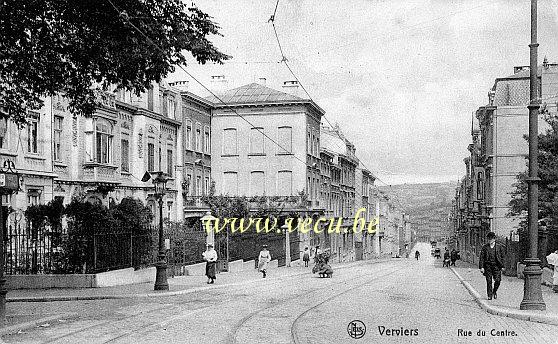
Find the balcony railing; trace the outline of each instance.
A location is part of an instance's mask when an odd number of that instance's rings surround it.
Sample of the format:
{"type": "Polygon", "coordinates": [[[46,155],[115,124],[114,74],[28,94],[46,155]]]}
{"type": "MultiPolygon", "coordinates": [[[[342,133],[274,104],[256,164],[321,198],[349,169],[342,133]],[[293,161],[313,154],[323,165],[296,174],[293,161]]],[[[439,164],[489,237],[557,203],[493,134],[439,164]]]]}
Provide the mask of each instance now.
{"type": "Polygon", "coordinates": [[[97,104],[108,108],[115,109],[116,107],[115,102],[116,98],[115,94],[110,93],[102,91],[103,90],[96,90],[94,91],[95,95],[97,104]]]}
{"type": "Polygon", "coordinates": [[[83,167],[83,181],[106,182],[110,182],[114,183],[114,182],[118,181],[119,176],[117,176],[117,167],[109,165],[101,165],[94,163],[86,163],[83,167]]]}
{"type": "Polygon", "coordinates": [[[204,196],[186,196],[184,200],[184,206],[187,207],[199,208],[200,207],[207,207],[208,205],[204,202],[202,201],[202,197],[204,196]]]}

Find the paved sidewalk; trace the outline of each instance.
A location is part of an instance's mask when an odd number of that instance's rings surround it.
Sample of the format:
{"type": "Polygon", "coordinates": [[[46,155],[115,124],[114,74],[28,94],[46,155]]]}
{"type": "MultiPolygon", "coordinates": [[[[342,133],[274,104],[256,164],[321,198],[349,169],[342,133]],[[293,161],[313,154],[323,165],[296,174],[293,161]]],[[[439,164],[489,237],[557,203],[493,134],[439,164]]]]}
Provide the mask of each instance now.
{"type": "MultiPolygon", "coordinates": [[[[178,295],[194,291],[221,287],[225,285],[231,285],[262,278],[261,274],[256,269],[233,273],[221,273],[217,274],[215,284],[210,285],[206,284],[207,278],[204,276],[177,276],[173,278],[168,277],[169,291],[154,291],[152,282],[110,287],[96,288],[84,288],[70,289],[62,288],[10,290],[7,295],[7,302],[40,302],[63,301],[88,300],[132,298],[141,297],[153,297],[178,295]]],[[[309,272],[311,268],[293,267],[288,269],[281,267],[282,268],[271,269],[268,274],[268,279],[301,273],[309,272]]]]}
{"type": "Polygon", "coordinates": [[[546,311],[528,311],[520,310],[519,307],[523,297],[524,280],[519,278],[502,275],[502,281],[498,291],[498,299],[488,300],[486,292],[486,283],[485,278],[480,272],[477,266],[468,263],[457,261],[457,267],[452,267],[454,272],[482,308],[490,313],[519,319],[558,325],[558,293],[554,293],[550,288],[544,285],[541,286],[544,300],[546,305],[546,311]]]}

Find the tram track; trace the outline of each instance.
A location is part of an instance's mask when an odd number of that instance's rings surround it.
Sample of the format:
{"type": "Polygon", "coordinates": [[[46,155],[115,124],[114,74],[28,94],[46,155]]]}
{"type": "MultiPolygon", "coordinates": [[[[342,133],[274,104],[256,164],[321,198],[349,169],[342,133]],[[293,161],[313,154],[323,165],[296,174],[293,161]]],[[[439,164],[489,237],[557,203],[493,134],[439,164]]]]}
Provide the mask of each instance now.
{"type": "MultiPolygon", "coordinates": [[[[143,326],[139,329],[132,330],[114,337],[107,341],[102,343],[113,343],[135,335],[148,332],[158,327],[186,318],[195,314],[200,311],[211,311],[209,310],[217,305],[212,305],[207,307],[203,307],[170,317],[164,320],[151,323],[143,326]]],[[[301,274],[294,274],[292,275],[282,276],[274,279],[271,283],[265,284],[258,283],[258,287],[269,288],[270,284],[275,285],[283,283],[287,280],[290,282],[299,283],[295,278],[301,276],[301,274]]],[[[384,261],[369,262],[361,265],[352,265],[339,267],[339,270],[354,268],[371,265],[382,265],[388,262],[388,260],[384,261]]],[[[266,308],[266,306],[255,312],[251,312],[252,315],[242,319],[233,329],[233,334],[247,321],[256,313],[266,308]]],[[[232,336],[228,335],[224,343],[237,343],[235,336],[234,334],[232,336]]],[[[354,278],[348,278],[340,282],[335,283],[340,284],[345,283],[354,278]]],[[[326,289],[331,287],[331,283],[328,285],[317,289],[326,289]]],[[[232,287],[243,287],[243,285],[232,285],[232,287]]],[[[282,300],[279,304],[287,302],[289,300],[282,300]]],[[[295,299],[300,296],[297,296],[289,299],[295,299]]],[[[308,292],[303,293],[308,295],[308,292]]]]}
{"type": "MultiPolygon", "coordinates": [[[[307,290],[301,293],[298,293],[282,300],[278,303],[261,307],[250,313],[240,320],[235,326],[227,338],[226,343],[239,344],[244,342],[238,339],[238,334],[246,324],[265,311],[270,312],[270,307],[275,308],[286,304],[295,300],[303,298],[309,295],[315,294],[327,289],[333,289],[349,282],[354,283],[355,279],[352,275],[340,281],[338,280],[325,279],[326,281],[333,282],[321,287],[315,288],[311,290],[307,290]]],[[[290,336],[292,342],[296,343],[300,342],[296,336],[295,329],[294,327],[298,319],[313,309],[346,293],[370,283],[381,278],[398,272],[400,270],[396,270],[380,275],[376,275],[374,278],[370,279],[368,275],[360,278],[366,279],[366,282],[357,284],[357,285],[348,289],[338,292],[315,305],[305,310],[294,319],[289,326],[291,331],[290,336]]],[[[392,269],[389,265],[380,271],[375,271],[375,274],[392,269]]],[[[289,316],[277,315],[268,316],[268,317],[289,318],[289,316]]]]}
{"type": "MultiPolygon", "coordinates": [[[[170,301],[150,309],[143,310],[135,314],[121,316],[97,322],[55,337],[45,338],[44,343],[72,343],[87,338],[91,342],[104,343],[127,342],[135,335],[150,332],[157,328],[189,318],[199,312],[205,311],[210,312],[216,307],[220,307],[220,301],[208,306],[185,310],[180,307],[188,301],[173,306],[170,301]],[[137,319],[161,319],[161,313],[166,314],[162,320],[143,322],[137,319]],[[121,329],[127,329],[124,333],[121,329]],[[91,336],[92,331],[95,335],[91,336]]],[[[328,284],[308,291],[302,292],[272,304],[268,303],[244,317],[233,328],[231,333],[226,336],[225,343],[240,343],[237,339],[237,334],[244,324],[252,319],[265,309],[287,303],[313,293],[319,293],[343,284],[353,283],[355,279],[352,275],[340,280],[338,275],[332,279],[323,279],[323,282],[328,284]]],[[[292,274],[294,275],[279,276],[272,281],[255,280],[253,286],[263,290],[256,292],[261,293],[273,286],[287,283],[287,288],[294,288],[303,274],[292,274]]],[[[391,268],[384,264],[390,261],[377,261],[341,267],[337,270],[361,269],[367,266],[376,265],[381,267],[373,273],[381,273],[391,268]]],[[[247,285],[231,285],[231,289],[245,288],[247,285]]],[[[243,294],[241,297],[249,302],[252,295],[243,294]]],[[[373,279],[380,279],[383,275],[373,279]]],[[[366,278],[365,275],[359,278],[366,278]]],[[[282,315],[277,318],[284,318],[282,315]]]]}

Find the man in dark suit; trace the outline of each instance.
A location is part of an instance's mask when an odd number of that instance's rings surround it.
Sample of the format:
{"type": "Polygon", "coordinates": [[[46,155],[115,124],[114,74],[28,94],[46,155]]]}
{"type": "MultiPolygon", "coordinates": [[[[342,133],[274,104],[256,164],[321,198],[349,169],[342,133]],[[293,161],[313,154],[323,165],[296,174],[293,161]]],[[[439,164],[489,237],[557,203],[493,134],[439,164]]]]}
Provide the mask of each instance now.
{"type": "Polygon", "coordinates": [[[487,237],[489,242],[483,245],[480,255],[479,264],[479,268],[486,278],[488,299],[497,298],[497,291],[501,281],[501,274],[504,269],[504,247],[497,243],[496,242],[496,237],[494,232],[488,232],[487,237]],[[492,279],[494,279],[494,285],[492,285],[492,279]]]}

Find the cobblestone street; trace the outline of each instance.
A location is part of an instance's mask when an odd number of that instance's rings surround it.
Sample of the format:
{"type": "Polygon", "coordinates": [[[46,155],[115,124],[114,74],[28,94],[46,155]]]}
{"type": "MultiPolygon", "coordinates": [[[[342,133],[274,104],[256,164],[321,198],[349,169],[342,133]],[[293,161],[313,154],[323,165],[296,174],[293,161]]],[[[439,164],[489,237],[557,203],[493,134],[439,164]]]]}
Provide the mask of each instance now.
{"type": "Polygon", "coordinates": [[[240,343],[349,343],[354,341],[347,332],[348,323],[358,319],[367,326],[362,342],[375,343],[439,343],[443,341],[454,343],[556,343],[556,326],[523,321],[489,314],[480,309],[453,273],[431,258],[428,246],[422,245],[422,260],[396,259],[385,262],[367,261],[336,270],[332,279],[323,279],[311,274],[282,274],[276,269],[278,275],[244,284],[172,297],[78,302],[49,302],[36,307],[53,307],[52,312],[72,311],[75,315],[40,326],[30,331],[2,337],[6,343],[240,343]],[[514,332],[514,336],[492,336],[492,330],[514,332]],[[406,328],[411,335],[403,336],[396,334],[406,328]],[[486,336],[477,336],[478,330],[484,331],[486,336]]]}

